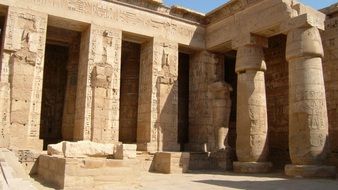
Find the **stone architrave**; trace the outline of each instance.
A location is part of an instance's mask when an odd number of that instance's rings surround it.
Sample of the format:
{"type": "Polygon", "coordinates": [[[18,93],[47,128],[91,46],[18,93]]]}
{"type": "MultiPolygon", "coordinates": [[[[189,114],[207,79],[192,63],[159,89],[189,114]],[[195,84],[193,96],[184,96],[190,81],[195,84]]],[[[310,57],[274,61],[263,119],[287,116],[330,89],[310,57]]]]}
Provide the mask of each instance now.
{"type": "Polygon", "coordinates": [[[244,173],[263,173],[268,172],[272,166],[271,162],[267,162],[268,149],[267,136],[268,129],[265,84],[264,72],[266,71],[266,65],[264,59],[263,47],[255,44],[250,44],[239,47],[237,54],[236,71],[238,75],[237,104],[237,126],[236,128],[237,132],[236,153],[239,161],[234,163],[234,171],[244,173]]]}
{"type": "Polygon", "coordinates": [[[327,106],[325,89],[322,65],[323,49],[322,43],[319,31],[317,27],[307,26],[303,26],[294,28],[288,31],[286,53],[286,57],[289,63],[289,140],[290,156],[292,161],[292,165],[286,165],[285,170],[286,174],[290,176],[315,177],[336,177],[335,167],[327,166],[324,165],[329,153],[328,140],[328,123],[327,106]]]}

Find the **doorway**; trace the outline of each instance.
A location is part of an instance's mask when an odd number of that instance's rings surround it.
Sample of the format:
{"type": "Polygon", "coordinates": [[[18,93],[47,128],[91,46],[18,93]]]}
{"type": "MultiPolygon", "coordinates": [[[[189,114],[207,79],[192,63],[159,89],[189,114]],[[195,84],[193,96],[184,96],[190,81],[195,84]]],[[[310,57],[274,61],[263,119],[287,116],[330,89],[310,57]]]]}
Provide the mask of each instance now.
{"type": "Polygon", "coordinates": [[[230,95],[231,101],[231,105],[230,122],[229,127],[228,142],[231,147],[234,148],[236,147],[236,125],[237,105],[237,75],[235,71],[236,63],[236,56],[237,52],[235,51],[230,51],[225,54],[224,59],[224,79],[226,83],[230,84],[233,90],[230,95]]]}
{"type": "Polygon", "coordinates": [[[121,76],[120,107],[119,139],[119,141],[124,143],[131,144],[135,144],[137,141],[137,132],[138,110],[139,86],[140,61],[141,49],[141,45],[133,42],[123,41],[122,44],[121,76]]]}
{"type": "Polygon", "coordinates": [[[189,74],[190,58],[189,54],[181,53],[179,53],[178,79],[178,142],[180,145],[180,151],[184,151],[185,150],[185,146],[189,141],[189,87],[189,74]]]}

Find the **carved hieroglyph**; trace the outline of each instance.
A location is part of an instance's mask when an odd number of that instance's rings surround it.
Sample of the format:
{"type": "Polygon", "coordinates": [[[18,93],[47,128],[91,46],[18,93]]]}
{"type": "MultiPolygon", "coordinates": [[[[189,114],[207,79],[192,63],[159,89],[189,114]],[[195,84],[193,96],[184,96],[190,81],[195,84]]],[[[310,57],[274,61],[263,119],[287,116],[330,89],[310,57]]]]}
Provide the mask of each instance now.
{"type": "Polygon", "coordinates": [[[237,134],[236,151],[239,162],[262,162],[266,161],[268,148],[267,145],[267,117],[266,102],[265,85],[264,72],[266,69],[264,58],[263,48],[257,45],[247,45],[239,48],[237,53],[236,70],[238,74],[237,113],[237,134]]]}
{"type": "Polygon", "coordinates": [[[41,104],[44,54],[45,48],[47,21],[47,15],[31,11],[10,7],[8,10],[8,15],[6,25],[4,47],[2,57],[2,61],[1,80],[3,92],[1,94],[5,96],[3,100],[11,100],[0,107],[9,113],[2,113],[5,118],[1,121],[5,121],[4,127],[10,127],[9,134],[5,134],[11,136],[10,142],[10,146],[15,147],[26,147],[40,149],[42,144],[39,141],[40,120],[41,104]],[[9,84],[11,88],[9,90],[9,84]],[[10,95],[10,97],[5,97],[10,95]]]}
{"type": "Polygon", "coordinates": [[[158,112],[159,116],[157,124],[159,128],[157,140],[159,142],[159,146],[160,150],[171,151],[178,151],[179,149],[177,137],[178,127],[178,44],[168,42],[162,39],[154,39],[154,64],[159,66],[159,72],[157,78],[157,94],[159,102],[158,103],[158,112]]]}

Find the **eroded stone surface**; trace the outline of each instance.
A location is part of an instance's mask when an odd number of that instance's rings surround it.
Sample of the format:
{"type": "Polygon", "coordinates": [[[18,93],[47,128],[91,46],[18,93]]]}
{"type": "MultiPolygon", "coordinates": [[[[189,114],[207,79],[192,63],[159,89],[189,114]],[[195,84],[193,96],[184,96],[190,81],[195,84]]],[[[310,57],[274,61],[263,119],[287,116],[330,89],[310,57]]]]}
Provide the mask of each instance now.
{"type": "MultiPolygon", "coordinates": [[[[244,162],[243,164],[239,163],[234,165],[235,171],[252,172],[259,172],[260,168],[262,169],[262,172],[266,172],[269,167],[256,167],[252,171],[249,169],[242,169],[247,167],[244,163],[251,162],[267,162],[268,145],[267,142],[267,110],[266,105],[265,82],[264,73],[266,69],[264,58],[263,47],[253,44],[251,45],[247,45],[239,48],[237,55],[236,67],[236,71],[238,74],[238,79],[237,110],[237,134],[236,151],[239,162],[244,162]]],[[[261,164],[258,163],[254,166],[261,164]]]]}
{"type": "Polygon", "coordinates": [[[49,145],[47,151],[48,155],[61,155],[65,157],[66,158],[89,157],[106,157],[110,155],[114,155],[116,145],[114,144],[102,144],[89,141],[69,142],[65,141],[54,145],[49,145]]]}

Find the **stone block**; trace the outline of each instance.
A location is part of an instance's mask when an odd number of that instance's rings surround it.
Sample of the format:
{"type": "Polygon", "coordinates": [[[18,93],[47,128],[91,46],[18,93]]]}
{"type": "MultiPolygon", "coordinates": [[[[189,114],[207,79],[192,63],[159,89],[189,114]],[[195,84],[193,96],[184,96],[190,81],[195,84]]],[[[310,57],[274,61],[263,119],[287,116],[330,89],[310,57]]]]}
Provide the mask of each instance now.
{"type": "Polygon", "coordinates": [[[191,153],[181,153],[161,152],[156,152],[151,165],[150,171],[161,173],[167,174],[176,173],[182,173],[187,172],[189,168],[190,154],[191,153]]]}
{"type": "Polygon", "coordinates": [[[65,141],[55,145],[49,145],[47,148],[47,153],[50,155],[62,155],[67,158],[72,158],[91,157],[107,157],[110,155],[114,155],[115,145],[116,144],[102,144],[89,141],[86,141],[70,142],[65,141]]]}
{"type": "Polygon", "coordinates": [[[119,144],[118,146],[117,144],[115,155],[114,153],[114,158],[117,159],[135,159],[136,157],[136,153],[137,145],[135,144],[119,144]]]}

